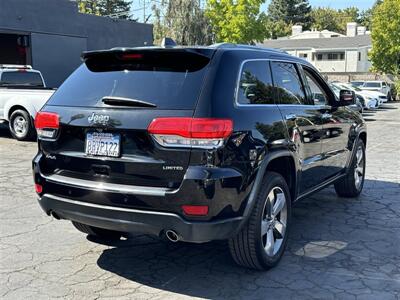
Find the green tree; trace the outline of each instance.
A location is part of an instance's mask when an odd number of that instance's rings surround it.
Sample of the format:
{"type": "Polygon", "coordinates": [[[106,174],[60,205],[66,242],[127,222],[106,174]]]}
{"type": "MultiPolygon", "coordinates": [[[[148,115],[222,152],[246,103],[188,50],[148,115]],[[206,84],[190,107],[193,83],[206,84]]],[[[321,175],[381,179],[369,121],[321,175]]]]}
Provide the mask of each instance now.
{"type": "Polygon", "coordinates": [[[159,44],[164,37],[171,37],[180,45],[206,45],[212,43],[212,36],[210,24],[204,12],[201,8],[201,3],[197,0],[162,0],[159,4],[153,6],[154,19],[153,26],[154,43],[159,44]]]}
{"type": "Polygon", "coordinates": [[[354,7],[350,7],[345,9],[340,9],[338,10],[327,7],[319,7],[313,9],[311,15],[313,22],[312,27],[318,30],[328,30],[344,34],[346,33],[347,23],[350,22],[357,22],[359,18],[359,13],[358,8],[354,7]]]}
{"type": "Polygon", "coordinates": [[[287,24],[302,25],[305,30],[310,29],[312,23],[311,12],[311,7],[308,0],[272,0],[268,7],[268,14],[270,19],[274,22],[283,20],[287,24]]]}
{"type": "Polygon", "coordinates": [[[100,13],[98,3],[100,1],[96,0],[77,0],[78,10],[81,13],[91,14],[100,15],[100,13]]]}
{"type": "Polygon", "coordinates": [[[265,14],[260,12],[260,7],[266,0],[207,0],[206,15],[209,19],[214,33],[214,39],[218,42],[226,42],[250,44],[257,42],[262,42],[267,37],[268,33],[266,27],[266,18],[265,14]]]}
{"type": "Polygon", "coordinates": [[[130,17],[129,11],[130,11],[132,1],[122,0],[77,0],[79,12],[83,13],[94,14],[103,16],[117,14],[121,14],[116,17],[124,19],[129,19],[130,17]]]}
{"type": "Polygon", "coordinates": [[[372,21],[373,9],[371,8],[366,10],[365,10],[361,12],[358,19],[358,23],[363,26],[367,27],[367,29],[371,30],[372,26],[372,21]]]}
{"type": "Polygon", "coordinates": [[[291,30],[292,24],[288,24],[286,23],[282,20],[273,21],[272,19],[268,18],[267,19],[265,23],[266,29],[268,34],[267,35],[269,38],[276,39],[280,37],[287,36],[291,35],[291,30]]]}
{"type": "Polygon", "coordinates": [[[377,6],[378,5],[382,3],[382,0],[377,0],[374,4],[372,8],[363,11],[359,14],[358,23],[360,24],[367,27],[370,30],[372,30],[372,22],[373,12],[374,10],[377,6]]]}
{"type": "Polygon", "coordinates": [[[377,5],[373,12],[372,25],[372,49],[369,54],[372,62],[373,68],[376,71],[389,74],[400,75],[400,65],[399,67],[400,59],[400,0],[384,0],[382,3],[377,5]]]}
{"type": "Polygon", "coordinates": [[[319,7],[313,9],[311,14],[313,21],[312,27],[318,30],[327,30],[337,32],[341,31],[339,14],[337,10],[327,7],[319,7]]]}

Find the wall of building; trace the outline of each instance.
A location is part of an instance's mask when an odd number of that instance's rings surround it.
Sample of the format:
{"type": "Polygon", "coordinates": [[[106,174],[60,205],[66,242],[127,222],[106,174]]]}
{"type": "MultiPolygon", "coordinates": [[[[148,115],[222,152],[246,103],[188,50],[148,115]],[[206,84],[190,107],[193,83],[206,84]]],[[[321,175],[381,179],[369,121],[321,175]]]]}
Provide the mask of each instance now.
{"type": "Polygon", "coordinates": [[[359,49],[360,55],[360,59],[357,64],[357,68],[358,72],[367,72],[371,69],[372,65],[370,61],[369,62],[368,53],[370,48],[361,48],[359,49]]]}
{"type": "Polygon", "coordinates": [[[338,61],[340,60],[322,60],[320,61],[316,60],[312,62],[317,69],[322,72],[346,72],[346,61],[344,60],[338,61]]]}
{"type": "Polygon", "coordinates": [[[78,13],[76,2],[69,0],[0,0],[0,33],[9,33],[28,34],[31,38],[30,48],[32,56],[32,64],[34,68],[41,70],[49,86],[57,87],[80,63],[80,52],[87,50],[103,49],[115,47],[130,47],[148,45],[152,45],[153,38],[152,33],[152,25],[138,23],[131,21],[114,19],[78,13]]]}
{"type": "Polygon", "coordinates": [[[303,58],[313,64],[320,72],[331,73],[343,73],[347,72],[352,73],[365,73],[370,71],[371,64],[368,60],[368,48],[367,47],[363,48],[360,48],[356,50],[340,50],[333,50],[330,52],[325,51],[321,52],[303,49],[299,50],[291,50],[285,51],[289,54],[294,56],[303,58]],[[344,53],[346,57],[342,60],[328,60],[328,53],[344,53]],[[317,60],[317,54],[323,54],[323,60],[317,60]],[[359,52],[361,56],[359,61],[359,52]],[[304,54],[308,55],[304,58],[304,54]]]}
{"type": "Polygon", "coordinates": [[[346,51],[346,67],[345,72],[356,72],[359,70],[357,69],[358,63],[358,51],[356,50],[350,50],[346,51]]]}

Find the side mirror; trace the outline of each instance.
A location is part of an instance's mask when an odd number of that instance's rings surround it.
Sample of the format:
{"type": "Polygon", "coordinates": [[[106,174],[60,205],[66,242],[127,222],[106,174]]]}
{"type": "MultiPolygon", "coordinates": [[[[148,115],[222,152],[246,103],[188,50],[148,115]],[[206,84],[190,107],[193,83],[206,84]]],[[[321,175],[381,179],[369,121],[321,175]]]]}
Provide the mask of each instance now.
{"type": "Polygon", "coordinates": [[[356,99],[355,92],[350,90],[340,90],[339,103],[338,107],[339,106],[347,106],[352,105],[356,103],[356,99]]]}

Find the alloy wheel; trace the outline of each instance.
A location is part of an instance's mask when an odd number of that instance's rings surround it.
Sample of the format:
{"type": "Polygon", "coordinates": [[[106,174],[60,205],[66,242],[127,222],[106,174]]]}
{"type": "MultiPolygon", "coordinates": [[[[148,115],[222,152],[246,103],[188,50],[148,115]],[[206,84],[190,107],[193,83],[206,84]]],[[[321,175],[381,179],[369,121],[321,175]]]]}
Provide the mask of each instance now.
{"type": "Polygon", "coordinates": [[[280,187],[274,187],[269,193],[265,202],[262,216],[261,225],[261,237],[263,245],[265,251],[268,256],[274,256],[280,249],[283,243],[285,234],[286,234],[286,229],[288,217],[287,212],[286,197],[283,191],[280,187]]]}
{"type": "Polygon", "coordinates": [[[13,128],[16,135],[20,137],[24,136],[26,134],[28,127],[27,121],[23,116],[19,115],[15,117],[13,121],[13,128]]]}
{"type": "Polygon", "coordinates": [[[359,189],[363,181],[364,173],[364,155],[363,150],[361,146],[360,145],[357,149],[356,156],[356,162],[354,170],[354,176],[356,188],[359,189]]]}

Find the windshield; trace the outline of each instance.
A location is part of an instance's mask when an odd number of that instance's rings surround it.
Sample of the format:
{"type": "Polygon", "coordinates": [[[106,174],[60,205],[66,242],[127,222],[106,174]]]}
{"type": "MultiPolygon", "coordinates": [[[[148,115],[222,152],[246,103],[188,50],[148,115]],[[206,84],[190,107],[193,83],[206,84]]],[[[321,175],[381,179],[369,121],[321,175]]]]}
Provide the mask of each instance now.
{"type": "Polygon", "coordinates": [[[377,88],[381,88],[381,84],[378,82],[365,82],[364,87],[377,88]]]}
{"type": "Polygon", "coordinates": [[[362,91],[361,89],[350,84],[343,83],[343,85],[342,83],[343,88],[355,91],[362,91]]]}
{"type": "Polygon", "coordinates": [[[105,106],[101,98],[109,96],[127,98],[148,102],[155,105],[158,109],[194,109],[198,97],[200,93],[206,68],[201,69],[193,72],[186,71],[164,70],[159,68],[155,68],[151,71],[147,70],[133,70],[94,72],[89,70],[87,66],[83,64],[70,76],[50,99],[48,105],[93,107],[94,106],[105,106]]]}

